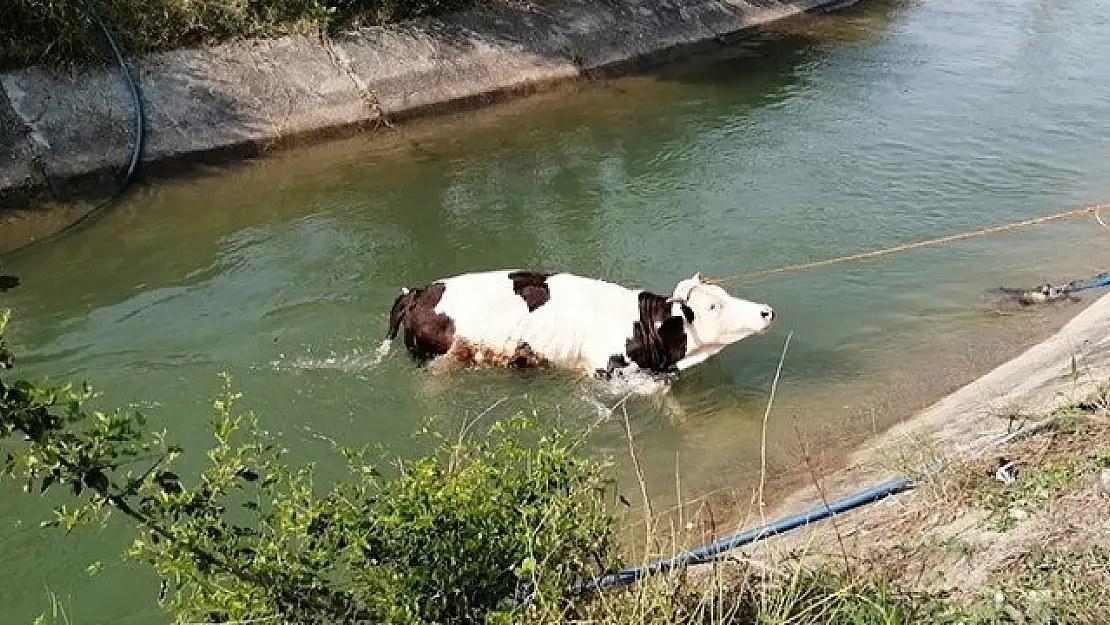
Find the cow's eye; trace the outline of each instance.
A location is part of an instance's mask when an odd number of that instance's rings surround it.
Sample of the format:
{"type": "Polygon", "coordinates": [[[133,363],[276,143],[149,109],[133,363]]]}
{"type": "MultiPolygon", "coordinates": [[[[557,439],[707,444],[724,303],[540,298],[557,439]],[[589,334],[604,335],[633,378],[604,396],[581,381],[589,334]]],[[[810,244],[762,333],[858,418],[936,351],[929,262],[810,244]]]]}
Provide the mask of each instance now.
{"type": "Polygon", "coordinates": [[[714,304],[710,304],[709,309],[712,310],[716,310],[717,306],[715,303],[714,304]]]}

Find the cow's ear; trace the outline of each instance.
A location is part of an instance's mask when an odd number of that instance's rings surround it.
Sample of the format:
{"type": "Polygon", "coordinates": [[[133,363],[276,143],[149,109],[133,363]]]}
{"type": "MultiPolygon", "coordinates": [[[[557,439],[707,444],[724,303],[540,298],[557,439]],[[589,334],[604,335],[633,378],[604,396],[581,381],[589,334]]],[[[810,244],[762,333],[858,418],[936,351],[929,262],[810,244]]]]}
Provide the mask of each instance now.
{"type": "Polygon", "coordinates": [[[699,270],[699,272],[697,272],[693,275],[692,279],[698,283],[703,283],[705,282],[701,275],[699,270]]]}
{"type": "Polygon", "coordinates": [[[694,312],[688,305],[685,299],[678,297],[671,297],[665,302],[669,305],[679,304],[681,312],[687,323],[692,323],[694,318],[694,312]]]}

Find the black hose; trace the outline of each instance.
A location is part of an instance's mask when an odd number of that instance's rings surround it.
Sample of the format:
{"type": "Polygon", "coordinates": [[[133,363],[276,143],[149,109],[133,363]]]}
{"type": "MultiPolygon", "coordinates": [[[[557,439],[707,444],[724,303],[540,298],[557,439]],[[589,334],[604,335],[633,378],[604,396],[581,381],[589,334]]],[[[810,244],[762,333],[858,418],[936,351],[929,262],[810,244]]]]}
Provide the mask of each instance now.
{"type": "Polygon", "coordinates": [[[50,235],[33,240],[2,255],[8,258],[47,241],[55,241],[64,236],[71,233],[81,226],[90,223],[92,219],[102,214],[106,208],[129,188],[136,174],[145,140],[144,125],[145,112],[137,78],[133,75],[115,38],[92,4],[92,0],[84,0],[85,8],[96,23],[110,46],[119,67],[128,85],[133,100],[135,135],[131,157],[123,177],[116,189],[110,196],[76,220],[50,235]]]}

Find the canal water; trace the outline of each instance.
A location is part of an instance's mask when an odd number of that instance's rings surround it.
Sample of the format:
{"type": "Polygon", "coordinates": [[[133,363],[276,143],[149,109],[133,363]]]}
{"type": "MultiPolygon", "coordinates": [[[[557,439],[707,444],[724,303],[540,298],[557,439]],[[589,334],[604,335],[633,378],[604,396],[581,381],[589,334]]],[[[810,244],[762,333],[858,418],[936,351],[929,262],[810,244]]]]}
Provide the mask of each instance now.
{"type": "MultiPolygon", "coordinates": [[[[568,270],[667,293],[682,277],[731,274],[944,235],[1110,199],[1110,5],[1101,0],[874,0],[840,12],[788,20],[713,56],[458,116],[286,153],[139,190],[93,227],[5,266],[25,282],[1,301],[16,312],[12,337],[24,375],[87,380],[105,393],[103,406],[137,405],[189,449],[208,444],[207,411],[223,370],[298,461],[332,462],[325,436],[352,444],[381,443],[400,456],[415,452],[410,436],[426,416],[444,419],[452,427],[494,405],[486,419],[533,411],[541,421],[582,429],[600,422],[591,448],[615,455],[629,500],[638,492],[630,476],[622,412],[606,417],[619,395],[558,373],[471,372],[436,380],[417,370],[398,347],[383,357],[379,351],[391,302],[401,287],[456,273],[498,267],[568,270]]],[[[1110,265],[1110,235],[1086,218],[884,258],[730,285],[736,295],[773,304],[779,314],[773,332],[744,341],[679,379],[661,401],[637,396],[625,404],[649,490],[661,503],[674,500],[677,473],[684,498],[725,490],[743,502],[759,476],[761,424],[784,341],[792,333],[766,435],[771,488],[797,477],[807,459],[830,468],[847,449],[1045,337],[1090,300],[1030,311],[1000,310],[989,288],[1092,276],[1110,265]]],[[[67,539],[37,527],[51,503],[6,489],[0,497],[0,620],[24,623],[48,608],[50,592],[79,623],[160,623],[151,575],[118,562],[126,534],[116,526],[67,539]],[[83,571],[95,559],[107,567],[93,578],[83,571]]]]}

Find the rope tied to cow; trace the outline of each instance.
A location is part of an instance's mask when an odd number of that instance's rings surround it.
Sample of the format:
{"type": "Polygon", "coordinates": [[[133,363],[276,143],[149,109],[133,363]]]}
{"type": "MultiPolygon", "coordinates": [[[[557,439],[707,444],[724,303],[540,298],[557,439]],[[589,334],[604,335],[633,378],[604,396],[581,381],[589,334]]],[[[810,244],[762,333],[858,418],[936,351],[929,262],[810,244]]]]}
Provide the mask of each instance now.
{"type": "Polygon", "coordinates": [[[862,252],[855,253],[814,261],[786,265],[721,277],[704,279],[705,283],[718,285],[751,280],[772,275],[788,274],[836,264],[862,261],[887,255],[979,237],[1088,214],[1092,214],[1100,225],[1110,231],[1110,227],[1105,224],[1100,214],[1103,209],[1110,208],[1110,204],[1103,203],[1086,206],[995,226],[971,230],[949,235],[862,252]]]}

